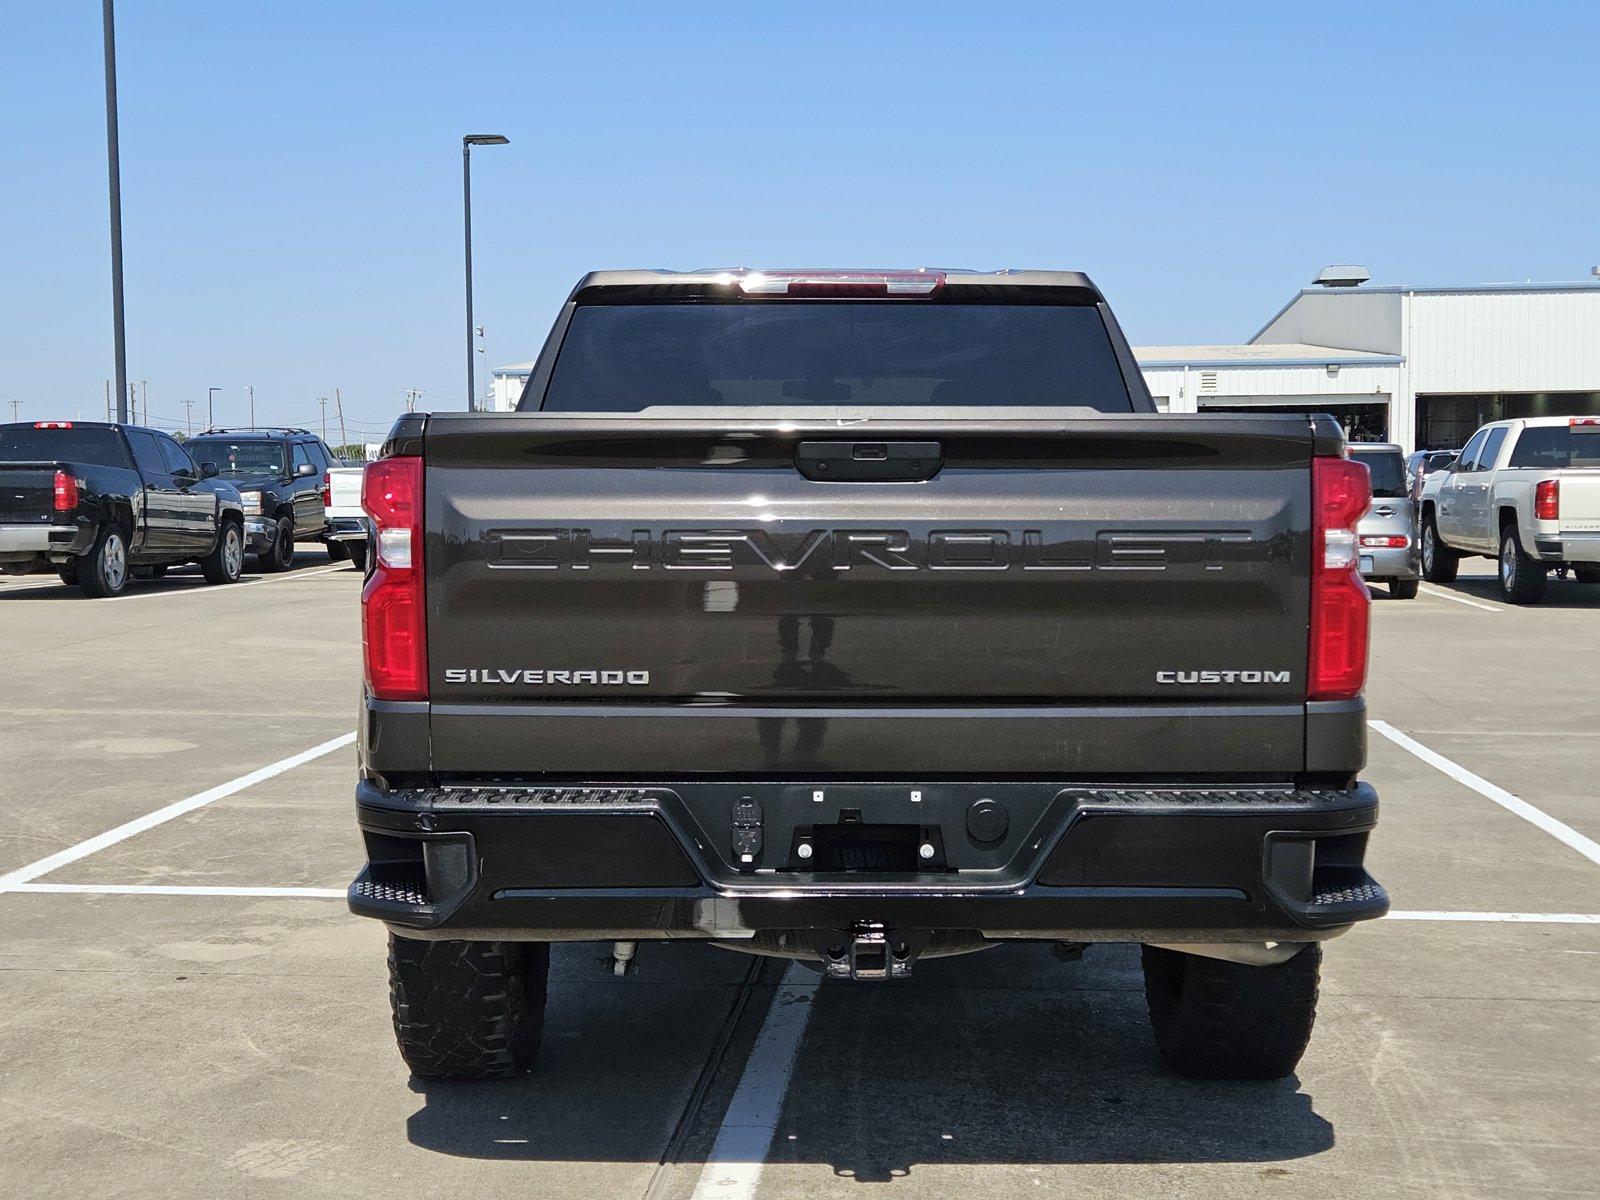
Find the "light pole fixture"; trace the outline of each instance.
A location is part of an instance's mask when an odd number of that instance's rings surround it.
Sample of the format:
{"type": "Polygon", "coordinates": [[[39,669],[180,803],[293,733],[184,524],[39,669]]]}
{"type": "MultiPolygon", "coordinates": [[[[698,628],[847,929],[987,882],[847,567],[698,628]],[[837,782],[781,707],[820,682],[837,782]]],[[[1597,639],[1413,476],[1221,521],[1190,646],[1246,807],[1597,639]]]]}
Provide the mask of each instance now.
{"type": "Polygon", "coordinates": [[[475,406],[475,361],[472,268],[472,242],[470,176],[470,151],[472,146],[502,145],[510,143],[508,138],[498,134],[475,134],[462,137],[465,272],[467,380],[467,410],[472,411],[475,406]]]}
{"type": "Polygon", "coordinates": [[[115,369],[117,396],[117,421],[125,423],[128,419],[128,384],[126,366],[120,173],[113,0],[102,0],[105,98],[113,308],[115,369]]]}
{"type": "Polygon", "coordinates": [[[207,428],[215,428],[214,413],[214,395],[222,389],[215,387],[210,387],[208,391],[207,424],[207,428]]]}

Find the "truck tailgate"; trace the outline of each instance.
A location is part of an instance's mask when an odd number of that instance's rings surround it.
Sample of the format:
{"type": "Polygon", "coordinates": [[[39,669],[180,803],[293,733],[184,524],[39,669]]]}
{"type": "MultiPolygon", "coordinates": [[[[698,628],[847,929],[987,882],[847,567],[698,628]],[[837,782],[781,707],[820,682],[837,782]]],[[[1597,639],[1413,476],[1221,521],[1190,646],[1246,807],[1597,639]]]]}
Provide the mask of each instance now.
{"type": "MultiPolygon", "coordinates": [[[[775,769],[803,760],[838,771],[894,770],[893,730],[920,738],[922,762],[955,770],[1115,769],[1118,718],[1168,733],[1172,770],[1198,770],[1212,729],[1258,740],[1262,767],[1293,770],[1303,762],[1309,559],[1311,426],[1295,417],[1185,418],[1143,414],[1033,423],[889,419],[851,424],[469,414],[430,419],[425,443],[426,565],[434,769],[565,770],[572,739],[647,738],[657,761],[720,771],[775,769]],[[783,722],[809,719],[834,728],[827,752],[786,741],[783,722]],[[925,476],[913,482],[871,477],[895,469],[925,476]],[[530,717],[534,725],[484,723],[494,715],[530,717]]],[[[617,744],[599,760],[622,772],[648,756],[617,744]]]]}
{"type": "Polygon", "coordinates": [[[331,518],[338,517],[362,517],[361,497],[364,467],[353,467],[336,467],[329,470],[330,502],[327,515],[331,518]]]}
{"type": "Polygon", "coordinates": [[[1562,531],[1583,532],[1600,532],[1600,469],[1592,468],[1567,469],[1558,473],[1560,494],[1559,507],[1559,524],[1562,531]]]}
{"type": "Polygon", "coordinates": [[[0,524],[49,524],[58,518],[54,510],[54,481],[58,463],[0,463],[0,524]]]}

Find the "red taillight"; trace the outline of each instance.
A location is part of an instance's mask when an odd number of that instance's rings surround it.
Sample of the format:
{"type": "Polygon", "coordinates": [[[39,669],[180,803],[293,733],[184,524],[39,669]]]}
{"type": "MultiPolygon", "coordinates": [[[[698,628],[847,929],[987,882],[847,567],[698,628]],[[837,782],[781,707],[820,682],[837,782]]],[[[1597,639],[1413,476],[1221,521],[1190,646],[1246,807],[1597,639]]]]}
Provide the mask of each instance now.
{"type": "Polygon", "coordinates": [[[1554,521],[1559,519],[1560,495],[1559,478],[1539,481],[1536,486],[1534,511],[1536,519],[1554,521]]]}
{"type": "Polygon", "coordinates": [[[71,512],[78,507],[80,495],[78,482],[74,476],[66,471],[57,469],[54,475],[53,488],[53,504],[55,512],[71,512]]]}
{"type": "Polygon", "coordinates": [[[41,421],[34,423],[34,428],[39,429],[69,429],[73,428],[73,423],[69,421],[41,421]]]}
{"type": "Polygon", "coordinates": [[[1364,684],[1368,657],[1370,596],[1359,572],[1356,526],[1371,502],[1370,472],[1362,463],[1344,458],[1314,458],[1312,464],[1312,582],[1309,631],[1308,690],[1309,700],[1338,700],[1358,697],[1364,684]]]}
{"type": "Polygon", "coordinates": [[[331,472],[325,472],[323,477],[321,493],[323,505],[325,509],[331,507],[331,472]]]}
{"type": "Polygon", "coordinates": [[[1364,548],[1403,548],[1409,545],[1410,539],[1404,535],[1362,535],[1360,539],[1360,546],[1364,548]]]}
{"type": "Polygon", "coordinates": [[[361,504],[371,519],[373,568],[362,592],[364,661],[367,682],[375,699],[420,700],[428,697],[426,627],[424,598],[422,510],[424,465],[419,457],[397,457],[376,461],[365,469],[361,504]]]}
{"type": "Polygon", "coordinates": [[[935,271],[904,271],[776,270],[772,271],[741,271],[733,273],[733,283],[747,296],[776,296],[816,298],[928,298],[940,291],[946,282],[945,273],[935,271]]]}

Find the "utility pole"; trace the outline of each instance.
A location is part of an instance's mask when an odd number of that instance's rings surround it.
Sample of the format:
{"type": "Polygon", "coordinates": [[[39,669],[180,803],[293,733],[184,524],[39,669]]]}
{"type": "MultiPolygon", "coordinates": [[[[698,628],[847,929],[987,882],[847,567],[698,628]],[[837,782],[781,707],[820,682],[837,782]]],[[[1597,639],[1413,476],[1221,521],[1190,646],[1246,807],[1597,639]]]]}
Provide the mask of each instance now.
{"type": "Polygon", "coordinates": [[[342,411],[342,398],[340,389],[336,387],[335,392],[336,411],[339,423],[341,438],[340,446],[342,452],[348,445],[345,422],[342,411]]]}
{"type": "MultiPolygon", "coordinates": [[[[183,402],[186,408],[186,436],[192,435],[192,409],[194,401],[186,398],[183,402]]],[[[148,412],[145,420],[148,420],[148,412]]]]}
{"type": "Polygon", "coordinates": [[[422,389],[413,388],[406,390],[407,406],[407,413],[413,413],[416,411],[416,406],[423,394],[422,389]]]}
{"type": "Polygon", "coordinates": [[[210,387],[208,391],[207,414],[207,428],[215,428],[214,413],[214,394],[222,389],[215,387],[210,387]]]}
{"type": "Polygon", "coordinates": [[[327,397],[319,397],[318,402],[321,409],[321,417],[322,437],[324,444],[327,439],[327,428],[326,411],[327,397]]]}
{"type": "Polygon", "coordinates": [[[113,0],[102,0],[106,126],[114,332],[115,372],[118,398],[118,419],[126,422],[128,396],[125,336],[120,177],[113,0]]]}
{"type": "Polygon", "coordinates": [[[246,389],[249,400],[249,411],[250,427],[253,431],[256,428],[255,419],[253,397],[253,386],[247,385],[246,389]]]}
{"type": "Polygon", "coordinates": [[[105,380],[105,398],[106,420],[109,424],[113,419],[110,387],[111,389],[111,380],[105,380]]]}
{"type": "MultiPolygon", "coordinates": [[[[141,380],[139,383],[142,395],[142,404],[145,424],[149,424],[148,401],[148,380],[141,380]]],[[[135,405],[135,413],[137,413],[139,406],[135,405]]],[[[130,396],[133,389],[130,384],[130,396]]],[[[137,415],[134,422],[137,424],[137,415]]]]}
{"type": "Polygon", "coordinates": [[[19,420],[19,411],[22,401],[15,399],[9,401],[12,407],[13,411],[12,421],[15,422],[19,420]]]}

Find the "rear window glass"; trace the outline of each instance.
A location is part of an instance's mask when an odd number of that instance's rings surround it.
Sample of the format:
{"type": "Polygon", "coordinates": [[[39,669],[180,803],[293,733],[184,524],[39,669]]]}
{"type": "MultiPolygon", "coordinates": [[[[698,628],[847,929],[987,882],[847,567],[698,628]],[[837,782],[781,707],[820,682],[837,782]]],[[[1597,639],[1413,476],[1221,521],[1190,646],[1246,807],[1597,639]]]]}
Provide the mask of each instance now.
{"type": "MultiPolygon", "coordinates": [[[[1077,406],[1105,412],[1133,411],[1104,321],[1095,307],[811,301],[723,304],[591,305],[576,309],[557,358],[542,408],[555,411],[628,412],[655,406],[1077,406]]],[[[538,398],[523,395],[522,409],[539,408],[538,398]]]]}
{"type": "Polygon", "coordinates": [[[1575,433],[1567,426],[1524,428],[1513,449],[1507,466],[1511,468],[1537,468],[1550,470],[1574,467],[1600,467],[1600,432],[1575,433]]]}
{"type": "Polygon", "coordinates": [[[0,427],[0,461],[11,462],[42,461],[64,461],[111,466],[125,467],[130,466],[122,442],[113,429],[104,428],[38,429],[31,426],[0,427]]]}
{"type": "Polygon", "coordinates": [[[1377,451],[1352,447],[1351,457],[1367,466],[1371,474],[1373,496],[1398,497],[1407,495],[1404,459],[1399,450],[1377,451]]]}

